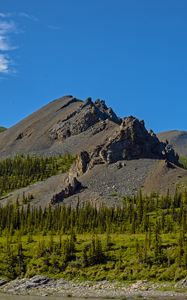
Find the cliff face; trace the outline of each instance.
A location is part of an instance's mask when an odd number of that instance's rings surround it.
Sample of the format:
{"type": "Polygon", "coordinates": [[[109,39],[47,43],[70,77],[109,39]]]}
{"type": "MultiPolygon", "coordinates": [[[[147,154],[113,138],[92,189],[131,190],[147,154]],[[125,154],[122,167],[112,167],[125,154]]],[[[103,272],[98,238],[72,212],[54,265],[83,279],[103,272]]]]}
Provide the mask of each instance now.
{"type": "Polygon", "coordinates": [[[103,159],[105,161],[109,163],[114,163],[120,160],[127,160],[145,158],[162,159],[166,159],[173,163],[178,164],[178,157],[175,153],[173,149],[165,143],[159,141],[155,134],[147,131],[144,125],[144,121],[140,121],[132,116],[123,119],[117,131],[100,147],[99,152],[96,151],[98,157],[99,154],[103,159]]]}

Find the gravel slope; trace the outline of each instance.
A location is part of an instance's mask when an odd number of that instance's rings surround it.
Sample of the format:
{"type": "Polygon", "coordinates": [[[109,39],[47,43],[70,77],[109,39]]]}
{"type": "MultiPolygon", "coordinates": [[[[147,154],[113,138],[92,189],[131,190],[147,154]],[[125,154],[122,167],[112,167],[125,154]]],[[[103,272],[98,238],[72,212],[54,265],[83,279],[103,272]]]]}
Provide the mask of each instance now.
{"type": "MultiPolygon", "coordinates": [[[[171,194],[174,193],[177,185],[185,188],[187,181],[187,171],[177,167],[172,168],[168,168],[163,160],[143,159],[137,160],[123,161],[108,165],[97,165],[92,169],[88,171],[82,176],[78,178],[84,188],[72,196],[65,199],[62,203],[69,205],[76,205],[78,200],[82,203],[89,201],[94,204],[98,205],[102,202],[109,206],[120,205],[123,196],[130,196],[136,194],[141,188],[144,193],[149,194],[153,192],[158,192],[161,194],[166,194],[169,188],[171,194]],[[121,165],[119,169],[119,164],[121,165]]],[[[59,175],[53,176],[42,182],[35,183],[34,185],[14,191],[1,200],[1,204],[3,205],[10,202],[14,202],[18,197],[21,203],[24,192],[25,196],[32,194],[34,198],[30,204],[43,207],[47,206],[54,195],[59,193],[64,188],[64,184],[67,174],[59,175]]]]}

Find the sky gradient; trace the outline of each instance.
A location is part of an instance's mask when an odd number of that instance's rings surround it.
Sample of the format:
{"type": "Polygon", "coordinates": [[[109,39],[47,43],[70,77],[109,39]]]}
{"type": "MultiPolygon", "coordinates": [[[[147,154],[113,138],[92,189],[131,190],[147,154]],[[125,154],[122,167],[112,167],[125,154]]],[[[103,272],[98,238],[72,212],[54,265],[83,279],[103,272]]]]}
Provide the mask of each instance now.
{"type": "Polygon", "coordinates": [[[112,106],[118,115],[123,116],[133,115],[144,120],[147,128],[152,129],[156,132],[172,129],[187,130],[186,114],[187,108],[187,0],[50,0],[34,0],[30,1],[20,0],[2,0],[0,4],[0,97],[1,101],[0,118],[0,124],[9,127],[50,101],[64,95],[73,95],[80,99],[84,99],[91,96],[94,100],[98,98],[106,100],[107,105],[112,106]]]}

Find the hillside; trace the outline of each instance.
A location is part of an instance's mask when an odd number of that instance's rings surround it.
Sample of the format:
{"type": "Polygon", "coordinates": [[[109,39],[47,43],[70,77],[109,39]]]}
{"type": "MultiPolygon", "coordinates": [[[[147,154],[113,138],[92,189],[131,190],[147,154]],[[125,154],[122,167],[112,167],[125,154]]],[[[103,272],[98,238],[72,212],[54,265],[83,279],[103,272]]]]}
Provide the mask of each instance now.
{"type": "Polygon", "coordinates": [[[187,158],[187,131],[171,130],[173,131],[169,131],[158,133],[158,137],[161,141],[165,141],[168,140],[169,144],[173,145],[172,146],[175,150],[180,156],[186,156],[187,158]]]}
{"type": "MultiPolygon", "coordinates": [[[[181,167],[178,156],[168,143],[161,142],[153,132],[146,129],[144,122],[132,116],[120,118],[101,100],[93,101],[89,98],[84,101],[79,100],[71,96],[66,96],[50,103],[9,129],[0,134],[0,246],[0,276],[9,280],[19,278],[17,283],[23,283],[22,277],[32,278],[39,287],[36,275],[83,280],[115,280],[127,281],[144,280],[165,281],[181,280],[187,277],[187,242],[186,238],[187,222],[187,201],[186,197],[187,177],[187,170],[181,167]]],[[[9,285],[4,279],[1,290],[10,292],[9,285]]],[[[12,291],[19,290],[14,286],[12,291]]]]}
{"type": "MultiPolygon", "coordinates": [[[[149,194],[155,192],[166,194],[169,188],[171,195],[179,185],[184,190],[187,180],[187,171],[178,166],[178,157],[170,145],[160,141],[152,131],[147,131],[144,122],[132,116],[120,118],[101,100],[92,101],[90,97],[84,101],[79,100],[72,96],[65,96],[50,103],[17,124],[0,135],[0,157],[4,159],[8,156],[12,157],[16,155],[27,154],[31,155],[23,164],[34,170],[39,173],[30,174],[26,181],[20,177],[12,178],[12,173],[6,173],[7,179],[3,175],[1,180],[2,204],[19,199],[24,203],[26,199],[32,198],[32,205],[46,207],[49,203],[53,204],[60,203],[75,204],[79,201],[97,204],[103,202],[109,205],[119,204],[124,195],[131,196],[138,193],[140,189],[149,194]],[[45,166],[42,157],[58,156],[59,155],[70,155],[71,167],[67,173],[55,172],[59,169],[52,165],[54,171],[47,176],[40,171],[45,166]],[[40,155],[38,171],[32,164],[32,155],[40,155]],[[71,160],[72,155],[77,157],[75,161],[71,160]]],[[[12,166],[17,165],[13,158],[7,162],[12,166]]],[[[22,170],[17,169],[16,174],[21,174],[22,170]]]]}
{"type": "Polygon", "coordinates": [[[166,158],[177,164],[177,159],[173,151],[166,144],[159,142],[155,134],[146,130],[144,121],[140,121],[132,116],[121,119],[115,114],[111,108],[108,108],[104,101],[100,100],[93,101],[89,98],[83,102],[72,96],[65,96],[50,103],[7,130],[0,135],[0,157],[4,157],[17,154],[30,153],[50,155],[63,154],[77,154],[85,150],[90,153],[94,152],[98,159],[105,161],[109,158],[113,162],[123,159],[151,158],[162,159],[166,158]]]}

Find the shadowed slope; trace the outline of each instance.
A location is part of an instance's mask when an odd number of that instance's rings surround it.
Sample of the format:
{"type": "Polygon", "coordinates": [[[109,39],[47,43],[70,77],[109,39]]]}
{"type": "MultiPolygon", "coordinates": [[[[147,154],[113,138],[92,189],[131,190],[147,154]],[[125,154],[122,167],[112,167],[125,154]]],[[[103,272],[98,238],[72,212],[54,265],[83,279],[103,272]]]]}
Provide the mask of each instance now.
{"type": "Polygon", "coordinates": [[[170,131],[162,132],[157,135],[160,140],[165,142],[167,140],[173,147],[177,153],[181,156],[186,156],[187,158],[187,131],[171,130],[173,131],[170,131]]]}

